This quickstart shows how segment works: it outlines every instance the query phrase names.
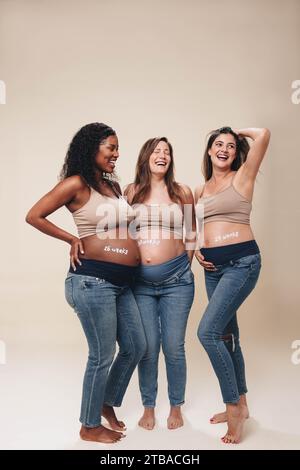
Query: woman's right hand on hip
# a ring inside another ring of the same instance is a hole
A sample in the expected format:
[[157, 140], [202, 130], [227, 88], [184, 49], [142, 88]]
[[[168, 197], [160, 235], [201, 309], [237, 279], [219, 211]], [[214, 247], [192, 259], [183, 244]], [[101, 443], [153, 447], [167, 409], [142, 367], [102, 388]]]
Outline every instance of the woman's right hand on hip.
[[82, 265], [82, 264], [79, 258], [79, 253], [84, 254], [84, 251], [83, 244], [80, 238], [76, 237], [74, 237], [71, 241], [70, 258], [70, 262], [72, 267], [76, 272], [76, 263], [80, 265]]

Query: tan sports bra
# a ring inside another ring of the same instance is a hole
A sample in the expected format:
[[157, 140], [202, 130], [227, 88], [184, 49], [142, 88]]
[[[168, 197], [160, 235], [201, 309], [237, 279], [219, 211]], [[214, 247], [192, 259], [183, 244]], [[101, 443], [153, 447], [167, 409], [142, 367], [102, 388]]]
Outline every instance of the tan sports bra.
[[103, 195], [90, 187], [90, 196], [88, 201], [83, 206], [72, 213], [78, 232], [79, 238], [82, 238], [115, 229], [122, 226], [127, 226], [134, 218], [134, 212], [123, 196], [116, 198]]
[[204, 219], [204, 223], [215, 222], [215, 221], [237, 223], [250, 225], [250, 215], [252, 207], [252, 203], [249, 201], [237, 191], [233, 185], [233, 178], [229, 187], [215, 194], [206, 197], [202, 197], [205, 186], [204, 187], [196, 205], [196, 214], [198, 219]]
[[154, 229], [154, 230], [159, 229], [165, 232], [173, 233], [176, 239], [182, 239], [183, 235], [183, 212], [180, 205], [176, 203], [166, 204], [165, 203], [159, 204], [134, 204], [133, 206], [135, 214], [135, 222], [134, 222], [137, 232]]

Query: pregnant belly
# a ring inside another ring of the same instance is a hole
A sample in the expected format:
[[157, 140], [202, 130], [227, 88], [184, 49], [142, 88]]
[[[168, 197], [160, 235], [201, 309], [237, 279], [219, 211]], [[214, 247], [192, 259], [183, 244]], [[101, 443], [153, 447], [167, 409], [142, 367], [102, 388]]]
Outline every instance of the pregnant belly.
[[83, 238], [82, 240], [84, 247], [84, 254], [80, 254], [80, 258], [92, 259], [126, 265], [129, 266], [137, 266], [140, 262], [140, 257], [137, 242], [129, 237], [125, 239], [113, 238], [99, 239], [97, 235], [94, 235]]
[[213, 247], [231, 244], [238, 243], [254, 239], [254, 236], [250, 225], [242, 224], [238, 224], [227, 222], [216, 222], [218, 221], [204, 224], [204, 229], [202, 235], [200, 232], [200, 247]]
[[165, 238], [168, 234], [168, 239], [164, 239], [164, 234], [159, 234], [147, 233], [143, 232], [137, 240], [140, 252], [141, 259], [141, 263], [147, 265], [156, 264], [160, 264], [165, 262], [182, 254], [185, 250], [185, 246], [182, 239], [176, 239], [172, 235], [170, 239], [170, 233], [165, 234]]

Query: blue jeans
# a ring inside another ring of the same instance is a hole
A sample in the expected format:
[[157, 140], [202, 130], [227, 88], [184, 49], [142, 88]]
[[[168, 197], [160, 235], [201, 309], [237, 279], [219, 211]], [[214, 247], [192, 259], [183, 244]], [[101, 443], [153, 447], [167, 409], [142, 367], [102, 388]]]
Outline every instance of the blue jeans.
[[224, 403], [238, 403], [240, 395], [247, 393], [244, 361], [240, 345], [237, 318], [237, 310], [254, 288], [258, 279], [261, 266], [261, 257], [258, 253], [248, 256], [242, 257], [234, 261], [230, 261], [222, 265], [216, 265], [217, 271], [205, 271], [206, 288], [209, 301], [208, 305], [200, 322], [198, 330], [198, 338], [208, 354], [213, 367], [219, 381]]
[[[103, 279], [89, 276], [68, 273], [65, 283], [65, 293], [67, 302], [75, 311], [82, 325], [88, 343], [89, 351], [88, 359], [84, 377], [80, 419], [81, 423], [87, 427], [98, 427], [101, 423], [101, 411], [104, 403], [111, 406], [120, 406], [132, 374], [137, 364], [146, 351], [146, 341], [139, 311], [131, 289], [127, 286], [117, 286]], [[116, 348], [116, 339], [119, 345], [119, 352], [113, 363]]]
[[170, 278], [160, 282], [151, 282], [141, 279], [133, 290], [141, 315], [147, 342], [147, 352], [138, 365], [139, 382], [143, 405], [149, 408], [155, 407], [157, 392], [158, 362], [161, 343], [165, 358], [167, 374], [169, 402], [173, 406], [178, 406], [184, 403], [186, 379], [186, 364], [184, 344], [188, 317], [194, 296], [194, 277], [189, 263]]

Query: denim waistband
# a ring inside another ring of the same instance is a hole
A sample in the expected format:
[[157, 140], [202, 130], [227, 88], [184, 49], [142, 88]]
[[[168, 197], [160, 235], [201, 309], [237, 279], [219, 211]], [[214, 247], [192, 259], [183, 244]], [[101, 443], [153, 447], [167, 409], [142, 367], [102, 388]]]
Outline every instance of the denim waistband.
[[138, 270], [138, 274], [140, 278], [145, 281], [158, 283], [163, 282], [171, 278], [180, 271], [183, 271], [189, 263], [189, 259], [186, 251], [178, 256], [166, 262], [160, 264], [150, 265], [140, 265]]
[[73, 274], [83, 275], [97, 277], [105, 280], [115, 285], [119, 286], [132, 285], [135, 281], [136, 275], [138, 267], [132, 266], [123, 265], [115, 263], [108, 262], [90, 259], [80, 258], [82, 265], [76, 265], [76, 272], [70, 265], [69, 272]]
[[204, 256], [205, 260], [211, 262], [215, 265], [220, 265], [239, 259], [239, 258], [259, 253], [260, 251], [258, 246], [255, 240], [248, 241], [216, 247], [206, 248], [201, 248], [200, 251], [203, 256]]

